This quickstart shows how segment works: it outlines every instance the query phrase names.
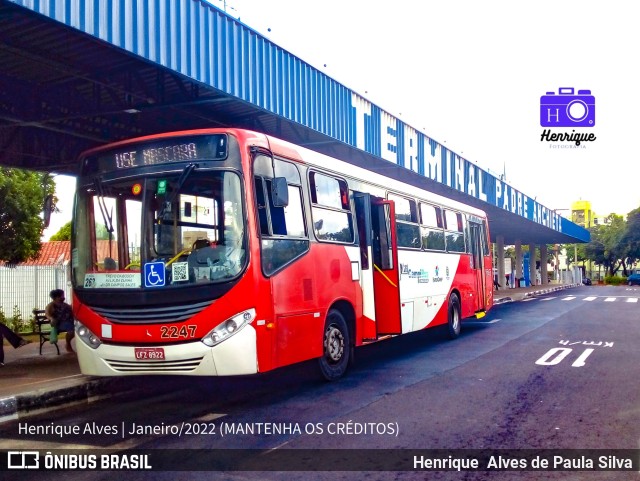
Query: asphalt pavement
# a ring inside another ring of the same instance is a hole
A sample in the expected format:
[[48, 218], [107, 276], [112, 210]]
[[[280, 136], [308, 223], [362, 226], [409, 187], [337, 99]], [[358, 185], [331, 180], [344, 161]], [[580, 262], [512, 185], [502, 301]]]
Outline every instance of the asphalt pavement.
[[[88, 376], [81, 374], [75, 353], [66, 353], [64, 349], [64, 341], [60, 340], [61, 351], [59, 355], [54, 346], [48, 343], [43, 344], [41, 355], [39, 343], [35, 341], [15, 350], [8, 342], [4, 342], [5, 365], [0, 368], [0, 423], [22, 418], [79, 403], [86, 403], [124, 393], [129, 390], [140, 389], [139, 376], [106, 378]], [[550, 284], [546, 286], [534, 286], [514, 289], [504, 288], [494, 291], [494, 304], [514, 301], [576, 286], [572, 284], [558, 285]], [[151, 388], [155, 383], [147, 377], [145, 381]]]

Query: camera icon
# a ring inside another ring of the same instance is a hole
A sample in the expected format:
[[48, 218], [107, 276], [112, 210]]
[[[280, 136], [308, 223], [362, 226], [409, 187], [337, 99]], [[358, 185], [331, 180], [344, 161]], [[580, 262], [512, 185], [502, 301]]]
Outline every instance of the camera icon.
[[595, 124], [595, 99], [590, 90], [578, 90], [576, 95], [573, 87], [567, 88], [558, 88], [558, 95], [553, 92], [548, 92], [540, 98], [540, 125], [544, 127], [593, 127]]

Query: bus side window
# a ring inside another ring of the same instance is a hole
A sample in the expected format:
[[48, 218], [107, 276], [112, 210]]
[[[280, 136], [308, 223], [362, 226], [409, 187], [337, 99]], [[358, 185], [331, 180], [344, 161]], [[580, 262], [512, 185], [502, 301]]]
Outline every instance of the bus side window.
[[[269, 210], [271, 219], [272, 235], [287, 235], [287, 225], [285, 215], [285, 207], [277, 207], [273, 205], [271, 194], [266, 197], [269, 199]], [[272, 183], [271, 179], [266, 179], [266, 191], [271, 193], [271, 187]]]
[[301, 191], [300, 187], [292, 185], [288, 186], [290, 200], [290, 204], [285, 207], [275, 207], [269, 194], [271, 187], [271, 179], [264, 179], [260, 177], [255, 177], [256, 201], [260, 226], [260, 231], [262, 235], [269, 235], [303, 237], [306, 235], [306, 230], [303, 217]]
[[422, 248], [428, 250], [432, 250], [445, 251], [445, 239], [443, 227], [442, 211], [440, 207], [422, 203], [420, 203], [421, 223]]
[[392, 249], [390, 226], [390, 208], [388, 204], [377, 204], [372, 206], [372, 211], [371, 215], [372, 221], [372, 229], [373, 233], [372, 244], [374, 267], [375, 266], [382, 270], [389, 270], [394, 268], [393, 264]]
[[372, 244], [371, 209], [371, 200], [369, 194], [358, 192], [354, 192], [353, 194], [355, 210], [355, 217], [358, 234], [361, 258], [361, 269], [366, 270], [370, 269], [369, 248]]
[[304, 219], [301, 186], [288, 184], [289, 204], [285, 207], [275, 207], [272, 202], [269, 193], [271, 186], [271, 179], [256, 176], [254, 179], [256, 195], [256, 204], [260, 225], [262, 262], [263, 272], [266, 276], [270, 276], [309, 250], [309, 246]]
[[310, 172], [309, 177], [310, 196], [312, 205], [313, 228], [317, 239], [321, 241], [329, 242], [354, 243], [355, 235], [349, 197], [349, 192], [347, 184], [344, 180], [316, 172]]
[[490, 243], [488, 232], [487, 220], [485, 219], [482, 223], [482, 235], [483, 255], [487, 257], [490, 253], [489, 247]]
[[388, 199], [394, 201], [395, 207], [396, 227], [398, 247], [403, 247], [421, 249], [421, 241], [420, 228], [418, 224], [418, 214], [416, 204], [414, 200], [392, 194], [388, 194]]
[[465, 243], [464, 228], [462, 214], [460, 213], [449, 210], [445, 210], [446, 250], [449, 252], [461, 253], [466, 251]]
[[256, 200], [261, 234], [265, 235], [269, 235], [269, 227], [268, 212], [267, 205], [265, 199], [264, 183], [262, 177], [255, 177], [254, 182], [255, 182]]

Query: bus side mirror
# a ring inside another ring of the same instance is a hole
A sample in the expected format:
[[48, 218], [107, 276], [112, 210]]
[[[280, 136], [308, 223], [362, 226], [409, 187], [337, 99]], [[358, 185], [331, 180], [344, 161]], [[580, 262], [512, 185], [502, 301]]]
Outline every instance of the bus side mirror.
[[271, 199], [273, 207], [284, 207], [288, 206], [289, 201], [288, 197], [288, 186], [287, 181], [285, 177], [274, 177], [271, 182]]

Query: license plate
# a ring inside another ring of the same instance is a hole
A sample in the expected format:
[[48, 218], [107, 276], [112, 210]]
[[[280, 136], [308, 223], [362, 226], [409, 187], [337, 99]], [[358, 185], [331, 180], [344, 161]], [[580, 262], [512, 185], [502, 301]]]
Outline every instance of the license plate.
[[163, 348], [134, 348], [134, 351], [136, 360], [165, 360], [165, 354]]

